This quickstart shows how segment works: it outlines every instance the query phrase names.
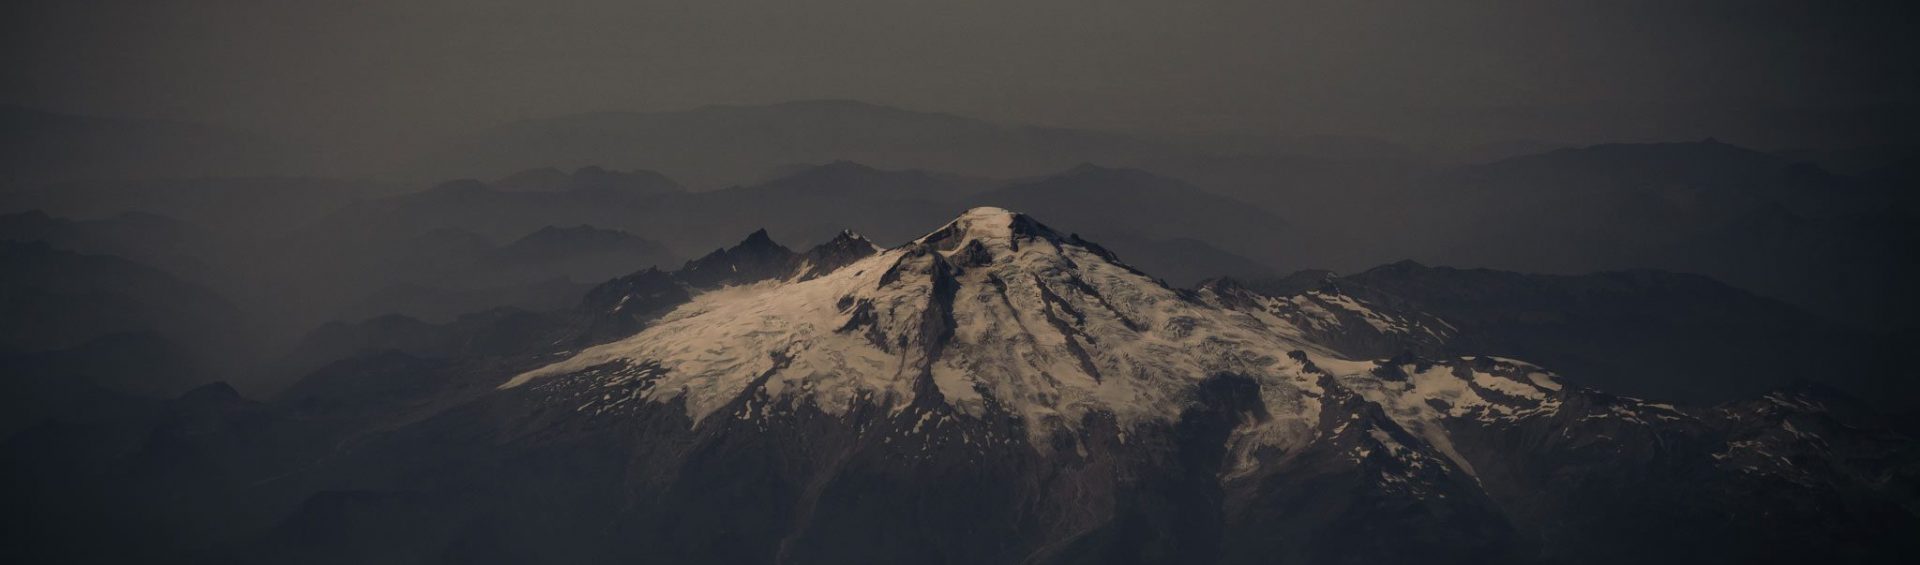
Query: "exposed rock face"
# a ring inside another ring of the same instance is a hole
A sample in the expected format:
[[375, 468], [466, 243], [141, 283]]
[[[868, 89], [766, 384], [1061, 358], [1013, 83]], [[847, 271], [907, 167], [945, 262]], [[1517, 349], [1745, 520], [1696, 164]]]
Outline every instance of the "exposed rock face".
[[843, 231], [833, 239], [810, 250], [803, 256], [800, 263], [796, 268], [795, 276], [805, 279], [823, 276], [879, 252], [880, 248], [863, 237], [850, 231]]
[[582, 309], [590, 317], [584, 338], [590, 341], [598, 341], [631, 334], [643, 327], [648, 321], [691, 299], [689, 290], [677, 281], [673, 275], [656, 269], [649, 269], [606, 282], [589, 291], [582, 303]]
[[752, 282], [776, 277], [785, 274], [794, 260], [796, 254], [773, 241], [763, 229], [756, 231], [735, 247], [717, 250], [705, 256], [687, 263], [676, 275], [681, 281], [696, 287], [714, 287], [723, 285]]
[[735, 285], [750, 284], [772, 279], [806, 279], [823, 275], [878, 252], [877, 247], [857, 234], [846, 232], [802, 254], [797, 254], [772, 241], [765, 230], [758, 230], [734, 247], [717, 250], [699, 259], [687, 263], [681, 270], [670, 273], [648, 268], [604, 283], [589, 291], [580, 309], [588, 317], [588, 329], [583, 335], [584, 342], [595, 343], [632, 334], [657, 317], [690, 300], [694, 293]]

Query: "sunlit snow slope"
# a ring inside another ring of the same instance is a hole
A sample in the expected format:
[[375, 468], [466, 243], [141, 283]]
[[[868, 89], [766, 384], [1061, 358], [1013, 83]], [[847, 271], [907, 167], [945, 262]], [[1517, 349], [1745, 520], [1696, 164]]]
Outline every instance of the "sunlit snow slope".
[[[1444, 322], [1423, 322], [1376, 311], [1347, 297], [1279, 299], [1231, 295], [1231, 289], [1213, 284], [1197, 292], [1174, 289], [1124, 264], [1095, 244], [1060, 234], [1026, 216], [996, 208], [976, 208], [909, 244], [878, 253], [816, 278], [793, 277], [705, 292], [630, 338], [587, 349], [564, 361], [519, 375], [503, 386], [518, 387], [555, 375], [591, 372], [606, 391], [578, 409], [602, 413], [631, 403], [682, 400], [696, 423], [745, 393], [810, 402], [829, 413], [843, 413], [860, 402], [901, 410], [919, 394], [934, 395], [964, 417], [984, 418], [1001, 411], [1019, 417], [1032, 437], [1078, 426], [1092, 414], [1111, 415], [1125, 431], [1126, 426], [1177, 417], [1200, 381], [1219, 374], [1241, 376], [1258, 381], [1268, 420], [1241, 430], [1253, 445], [1295, 445], [1315, 439], [1326, 375], [1373, 396], [1384, 396], [1389, 405], [1417, 407], [1393, 412], [1412, 430], [1438, 429], [1435, 418], [1478, 410], [1486, 417], [1513, 417], [1553, 408], [1545, 397], [1560, 386], [1546, 372], [1507, 362], [1505, 371], [1429, 371], [1410, 381], [1383, 381], [1372, 362], [1356, 362], [1314, 339], [1351, 325], [1378, 332], [1443, 336]], [[1446, 399], [1448, 411], [1425, 410], [1425, 397]]]

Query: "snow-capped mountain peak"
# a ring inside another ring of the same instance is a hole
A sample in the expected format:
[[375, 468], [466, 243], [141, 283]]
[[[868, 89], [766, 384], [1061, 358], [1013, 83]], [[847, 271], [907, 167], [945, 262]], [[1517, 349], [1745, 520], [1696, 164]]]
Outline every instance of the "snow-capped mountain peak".
[[[1329, 289], [1286, 298], [1263, 296], [1223, 280], [1194, 291], [1175, 289], [1131, 268], [1095, 244], [1054, 231], [1030, 217], [998, 208], [977, 208], [901, 247], [873, 252], [870, 245], [845, 234], [807, 256], [847, 258], [838, 268], [808, 258], [799, 274], [704, 290], [629, 337], [580, 351], [565, 360], [515, 376], [501, 388], [529, 387], [589, 417], [618, 417], [655, 403], [680, 404], [696, 428], [713, 419], [767, 422], [805, 412], [845, 418], [857, 412], [910, 420], [901, 434], [949, 434], [948, 441], [989, 443], [1017, 438], [1044, 452], [1092, 439], [1086, 434], [1108, 429], [1113, 441], [1175, 425], [1228, 380], [1252, 387], [1257, 404], [1231, 432], [1229, 473], [1254, 474], [1278, 454], [1332, 442], [1368, 461], [1392, 461], [1391, 483], [1410, 492], [1442, 492], [1440, 483], [1474, 476], [1474, 469], [1453, 447], [1449, 424], [1510, 425], [1516, 421], [1559, 417], [1565, 395], [1577, 394], [1544, 369], [1519, 361], [1487, 357], [1426, 360], [1406, 355], [1376, 361], [1365, 353], [1376, 340], [1415, 344], [1444, 338], [1448, 323], [1419, 313], [1394, 312]], [[1600, 417], [1634, 421], [1677, 416], [1640, 400], [1615, 398]], [[818, 251], [839, 248], [872, 252], [845, 255]], [[988, 438], [996, 422], [1015, 424]], [[1344, 433], [1363, 419], [1358, 435]]]
[[1336, 349], [1310, 339], [1340, 320], [1313, 320], [1312, 326], [1279, 315], [1264, 302], [1237, 308], [1169, 287], [1123, 263], [1099, 246], [1055, 231], [1028, 216], [997, 208], [975, 208], [909, 244], [867, 255], [832, 270], [705, 291], [632, 337], [584, 350], [570, 359], [516, 376], [502, 387], [520, 387], [569, 374], [605, 391], [579, 409], [600, 414], [637, 403], [681, 400], [696, 423], [745, 398], [765, 398], [754, 413], [727, 414], [733, 417], [765, 417], [768, 407], [810, 406], [835, 415], [866, 403], [896, 412], [919, 400], [962, 417], [985, 419], [1001, 412], [1017, 418], [1032, 437], [1083, 427], [1090, 419], [1112, 418], [1121, 427], [1171, 421], [1192, 399], [1197, 383], [1224, 374], [1257, 380], [1269, 419], [1258, 433], [1268, 442], [1297, 442], [1313, 436], [1322, 378], [1306, 366], [1349, 366]]
[[1013, 246], [1016, 238], [1043, 238], [1058, 239], [1059, 235], [1027, 216], [996, 207], [977, 207], [968, 210], [942, 227], [914, 241], [914, 245], [932, 245], [944, 253], [951, 253], [975, 241], [988, 244]]

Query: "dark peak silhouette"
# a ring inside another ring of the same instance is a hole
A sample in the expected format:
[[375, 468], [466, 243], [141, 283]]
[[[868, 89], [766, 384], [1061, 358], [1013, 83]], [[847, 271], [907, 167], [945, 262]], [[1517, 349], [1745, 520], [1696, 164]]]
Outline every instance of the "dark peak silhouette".
[[765, 228], [761, 228], [751, 233], [736, 246], [735, 249], [757, 249], [778, 248], [784, 250], [785, 248], [774, 242]]
[[681, 281], [695, 287], [712, 287], [730, 284], [743, 284], [785, 275], [797, 256], [793, 251], [775, 242], [764, 228], [753, 232], [738, 244], [730, 248], [718, 249], [700, 258], [686, 263], [677, 275]]
[[827, 248], [840, 247], [847, 248], [863, 246], [874, 246], [874, 244], [863, 236], [851, 230], [842, 230], [832, 239], [816, 247], [816, 248]]
[[797, 275], [802, 278], [809, 278], [828, 273], [878, 252], [878, 246], [851, 230], [843, 230], [832, 239], [809, 250], [802, 256]]
[[652, 267], [602, 283], [587, 292], [580, 308], [589, 318], [589, 326], [580, 339], [586, 343], [594, 343], [635, 331], [650, 319], [691, 298], [690, 291], [793, 277], [808, 278], [827, 273], [877, 252], [877, 247], [852, 231], [844, 231], [828, 242], [811, 248], [804, 254], [797, 254], [774, 241], [764, 228], [753, 232], [733, 247], [718, 249], [702, 257], [685, 263], [679, 271], [667, 272]]

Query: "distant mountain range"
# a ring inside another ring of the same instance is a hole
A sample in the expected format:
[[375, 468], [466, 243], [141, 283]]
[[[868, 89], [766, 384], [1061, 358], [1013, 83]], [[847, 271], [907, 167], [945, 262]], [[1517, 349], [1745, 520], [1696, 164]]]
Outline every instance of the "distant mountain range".
[[[671, 112], [608, 112], [529, 120], [482, 129], [419, 155], [395, 155], [405, 165], [350, 172], [402, 179], [499, 178], [491, 187], [509, 192], [657, 195], [684, 184], [692, 192], [797, 182], [795, 164], [852, 161], [891, 171], [946, 171], [926, 179], [868, 179], [868, 188], [844, 195], [860, 213], [824, 217], [796, 232], [772, 222], [807, 215], [765, 213], [775, 205], [702, 208], [703, 198], [670, 203], [682, 219], [667, 236], [586, 209], [475, 231], [501, 242], [543, 227], [585, 224], [629, 231], [690, 255], [753, 227], [769, 227], [776, 236], [814, 241], [831, 235], [855, 216], [891, 225], [855, 228], [885, 242], [968, 205], [996, 204], [977, 200], [946, 201], [913, 188], [876, 196], [873, 182], [928, 187], [941, 194], [986, 190], [1002, 183], [980, 179], [1044, 178], [1083, 163], [1154, 172], [1287, 220], [1288, 234], [1282, 243], [1234, 239], [1251, 233], [1210, 234], [1185, 224], [1180, 233], [1131, 233], [1067, 217], [1117, 247], [1151, 238], [1134, 256], [1154, 265], [1153, 249], [1178, 238], [1200, 242], [1280, 272], [1306, 267], [1353, 271], [1407, 257], [1427, 263], [1566, 274], [1645, 267], [1706, 274], [1860, 327], [1887, 330], [1910, 327], [1919, 307], [1886, 282], [1903, 279], [1915, 250], [1912, 160], [1900, 146], [1769, 154], [1717, 142], [1618, 144], [1555, 150], [1537, 142], [1490, 163], [1446, 164], [1388, 142], [1332, 136], [1154, 135], [1012, 125], [844, 100], [815, 100], [756, 106], [714, 106]], [[275, 148], [202, 126], [67, 116], [15, 108], [6, 112], [20, 157], [4, 211], [44, 210], [57, 216], [89, 218], [111, 215], [100, 204], [142, 202], [144, 210], [202, 225], [207, 208], [233, 207], [230, 202], [184, 209], [152, 181], [88, 182], [45, 188], [61, 179], [128, 179], [312, 173], [307, 169], [240, 166], [265, 160], [222, 156], [219, 147]], [[279, 181], [167, 181], [281, 190], [278, 199], [321, 197], [296, 209], [325, 214], [354, 199], [398, 191], [355, 182]], [[1191, 262], [1157, 261], [1158, 273], [1178, 281], [1241, 272], [1182, 272]], [[118, 164], [117, 143], [134, 148], [121, 152], [176, 168], [146, 172]], [[97, 163], [98, 171], [53, 175], [36, 172], [59, 163]], [[920, 199], [961, 205], [931, 212], [891, 209]], [[1079, 212], [1034, 207], [1018, 197], [1012, 204], [1052, 218]], [[703, 219], [720, 215], [762, 224], [715, 226]], [[1200, 267], [1244, 269], [1234, 258], [1221, 256]], [[236, 166], [191, 169], [207, 159]], [[204, 145], [208, 156], [174, 156]], [[302, 223], [255, 221], [259, 229]], [[195, 142], [196, 134], [237, 141]], [[1128, 218], [1128, 230], [1144, 230], [1139, 218]], [[70, 137], [94, 141], [66, 144], [51, 141]], [[772, 188], [754, 194], [799, 194]]]

